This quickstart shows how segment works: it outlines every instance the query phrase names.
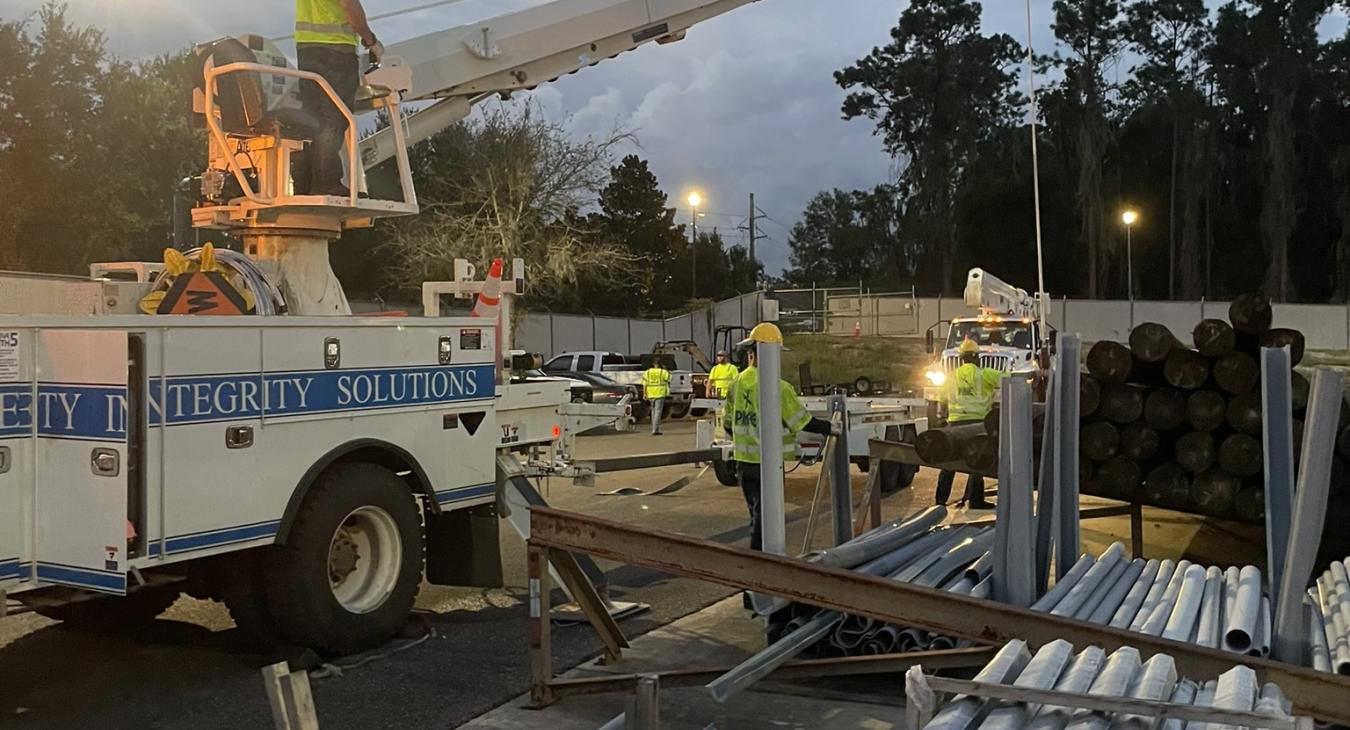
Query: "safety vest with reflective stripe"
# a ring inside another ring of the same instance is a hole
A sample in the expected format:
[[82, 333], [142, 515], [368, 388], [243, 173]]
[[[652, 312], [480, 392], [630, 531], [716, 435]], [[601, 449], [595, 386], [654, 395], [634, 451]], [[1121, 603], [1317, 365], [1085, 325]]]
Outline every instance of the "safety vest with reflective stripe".
[[956, 423], [982, 420], [990, 412], [1004, 372], [990, 368], [982, 368], [972, 363], [966, 363], [953, 372], [947, 382], [945, 397], [948, 405], [948, 423]]
[[[759, 464], [761, 460], [759, 437], [759, 388], [757, 368], [751, 367], [742, 372], [733, 382], [723, 408], [725, 422], [731, 424], [733, 443], [733, 458], [736, 462]], [[783, 452], [785, 461], [796, 458], [797, 451], [796, 435], [810, 422], [812, 417], [802, 404], [790, 384], [780, 380], [780, 404], [783, 426]]]
[[710, 370], [708, 380], [712, 387], [711, 393], [719, 397], [725, 397], [733, 382], [739, 374], [738, 368], [730, 363], [722, 363], [716, 365]]
[[644, 372], [643, 381], [645, 397], [649, 400], [669, 397], [671, 376], [668, 370], [657, 367], [653, 367]]
[[348, 22], [340, 0], [296, 0], [296, 28], [295, 41], [299, 44], [359, 45], [359, 38]]

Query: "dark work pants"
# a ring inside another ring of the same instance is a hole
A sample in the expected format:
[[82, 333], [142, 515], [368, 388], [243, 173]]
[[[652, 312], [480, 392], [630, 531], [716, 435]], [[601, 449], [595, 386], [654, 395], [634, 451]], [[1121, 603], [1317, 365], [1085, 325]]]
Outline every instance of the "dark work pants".
[[750, 531], [751, 535], [750, 548], [757, 551], [762, 550], [761, 484], [760, 464], [736, 462], [740, 483], [750, 516]]
[[[966, 478], [965, 489], [963, 500], [970, 504], [976, 505], [985, 503], [985, 496], [984, 481], [982, 477], [968, 474]], [[947, 503], [950, 497], [956, 474], [952, 471], [944, 470], [940, 472], [937, 484], [935, 499], [936, 504], [943, 505]], [[951, 422], [947, 425], [961, 425], [975, 421]]]
[[[348, 196], [349, 190], [343, 183], [344, 167], [341, 156], [348, 128], [346, 119], [319, 85], [308, 81], [300, 81], [300, 96], [304, 111], [313, 121], [312, 139], [306, 150], [297, 157], [294, 178], [296, 195], [331, 195]], [[359, 60], [354, 46], [329, 44], [301, 44], [297, 49], [299, 70], [320, 74], [327, 81], [349, 110], [353, 108], [360, 82]]]
[[[985, 503], [985, 493], [983, 477], [968, 474], [966, 478], [965, 489], [963, 500], [971, 504], [977, 505]], [[956, 473], [948, 470], [944, 470], [939, 473], [936, 491], [935, 503], [940, 505], [948, 503], [954, 482]]]

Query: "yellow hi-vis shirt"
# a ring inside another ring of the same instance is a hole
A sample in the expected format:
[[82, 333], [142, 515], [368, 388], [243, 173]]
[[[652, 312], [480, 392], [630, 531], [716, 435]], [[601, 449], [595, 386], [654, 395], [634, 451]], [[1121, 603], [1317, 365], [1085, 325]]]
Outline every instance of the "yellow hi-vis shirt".
[[347, 16], [339, 0], [296, 0], [296, 9], [295, 40], [297, 44], [359, 45], [360, 39], [348, 22]]
[[739, 374], [738, 368], [729, 362], [714, 365], [709, 374], [708, 381], [711, 386], [710, 394], [721, 398], [725, 398], [732, 384]]
[[982, 368], [972, 363], [965, 363], [951, 374], [947, 381], [944, 397], [948, 405], [948, 423], [956, 423], [982, 420], [990, 412], [1004, 372], [990, 368]]
[[[723, 408], [724, 423], [731, 424], [733, 443], [733, 461], [756, 464], [761, 463], [759, 428], [759, 385], [757, 368], [749, 367], [734, 380]], [[804, 407], [790, 384], [780, 380], [780, 404], [783, 426], [783, 452], [785, 461], [795, 458], [797, 454], [796, 436], [811, 420], [812, 416]]]
[[646, 399], [651, 400], [668, 397], [670, 392], [671, 375], [666, 369], [654, 367], [645, 371], [642, 380]]

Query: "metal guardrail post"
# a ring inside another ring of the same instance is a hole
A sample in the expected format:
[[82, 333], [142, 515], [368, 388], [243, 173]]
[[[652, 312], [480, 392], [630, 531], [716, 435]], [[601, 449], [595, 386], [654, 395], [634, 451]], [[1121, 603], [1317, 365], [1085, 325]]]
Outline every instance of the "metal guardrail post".
[[993, 592], [996, 600], [1020, 606], [1030, 606], [1035, 599], [1034, 534], [1035, 524], [1032, 512], [1032, 389], [1030, 383], [1020, 378], [1005, 378], [1002, 383], [1002, 406], [1000, 410], [1000, 441], [999, 490], [995, 531]]
[[1292, 434], [1292, 409], [1291, 360], [1289, 348], [1263, 348], [1261, 353], [1263, 434], [1265, 481], [1265, 508], [1268, 587], [1271, 595], [1275, 595], [1280, 587], [1289, 535], [1289, 522], [1292, 512], [1295, 471]]
[[1055, 497], [1058, 490], [1054, 483], [1059, 473], [1055, 466], [1055, 453], [1057, 422], [1057, 387], [1058, 376], [1052, 371], [1048, 384], [1040, 467], [1037, 488], [1037, 509], [1034, 559], [1035, 563], [1035, 592], [1037, 596], [1044, 595], [1049, 586], [1055, 527]]
[[[831, 414], [831, 421], [839, 423], [840, 431], [839, 435], [833, 437], [834, 443], [831, 462], [828, 466], [831, 476], [830, 480], [832, 503], [832, 513], [835, 545], [841, 545], [853, 538], [851, 478], [850, 474], [849, 431], [850, 426], [847, 399], [844, 395], [836, 394], [829, 397], [828, 401]], [[880, 463], [874, 466], [880, 470]]]
[[1295, 496], [1294, 511], [1278, 594], [1274, 598], [1271, 651], [1276, 659], [1303, 665], [1309, 664], [1307, 630], [1302, 606], [1305, 588], [1311, 575], [1323, 531], [1341, 407], [1343, 403], [1344, 383], [1341, 374], [1325, 369], [1317, 369], [1312, 379], [1305, 433]]
[[1077, 507], [1079, 503], [1079, 412], [1081, 339], [1076, 333], [1059, 336], [1057, 348], [1055, 436], [1057, 440], [1054, 451], [1057, 474], [1055, 482], [1059, 492], [1056, 496], [1058, 529], [1055, 553], [1058, 577], [1069, 571], [1077, 560], [1081, 549], [1079, 514]]

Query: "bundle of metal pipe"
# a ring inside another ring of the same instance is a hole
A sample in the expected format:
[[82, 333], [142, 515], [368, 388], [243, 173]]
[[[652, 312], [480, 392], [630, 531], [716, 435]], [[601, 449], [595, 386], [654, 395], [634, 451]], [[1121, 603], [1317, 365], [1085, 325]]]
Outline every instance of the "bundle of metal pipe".
[[1309, 590], [1305, 605], [1309, 627], [1311, 664], [1316, 669], [1350, 676], [1350, 558], [1341, 561], [1333, 562], [1327, 571], [1317, 578], [1315, 586]]
[[[1082, 409], [1081, 441], [1083, 493], [1221, 518], [1260, 523], [1265, 510], [1262, 435], [1265, 408], [1259, 384], [1261, 347], [1289, 347], [1291, 367], [1301, 361], [1305, 346], [1303, 334], [1293, 329], [1273, 328], [1270, 302], [1259, 295], [1244, 295], [1231, 302], [1228, 319], [1204, 319], [1194, 328], [1189, 347], [1162, 324], [1147, 322], [1134, 327], [1127, 343], [1097, 341], [1086, 358], [1088, 378], [1096, 383], [1084, 389], [1100, 393], [1100, 402], [1094, 410]], [[1332, 492], [1333, 511], [1350, 511], [1350, 409], [1343, 410]], [[1291, 371], [1293, 429], [1297, 459], [1310, 383], [1301, 373]]]
[[[1100, 647], [1090, 646], [1075, 655], [1073, 646], [1062, 639], [1046, 644], [1032, 655], [1021, 640], [1006, 644], [976, 676], [975, 681], [1032, 689], [1174, 703], [1228, 710], [1255, 712], [1274, 717], [1291, 718], [1292, 706], [1278, 686], [1271, 684], [1260, 686], [1252, 669], [1238, 665], [1213, 680], [1201, 682], [1179, 677], [1173, 657], [1161, 653], [1142, 663], [1138, 650], [1124, 646], [1108, 656]], [[1123, 713], [1097, 712], [1065, 706], [1042, 705], [961, 695], [951, 698], [924, 728], [928, 730], [1062, 730], [1098, 730], [1154, 727], [1155, 718]], [[1163, 730], [1185, 730], [1186, 721], [1171, 719], [1159, 724]]]

